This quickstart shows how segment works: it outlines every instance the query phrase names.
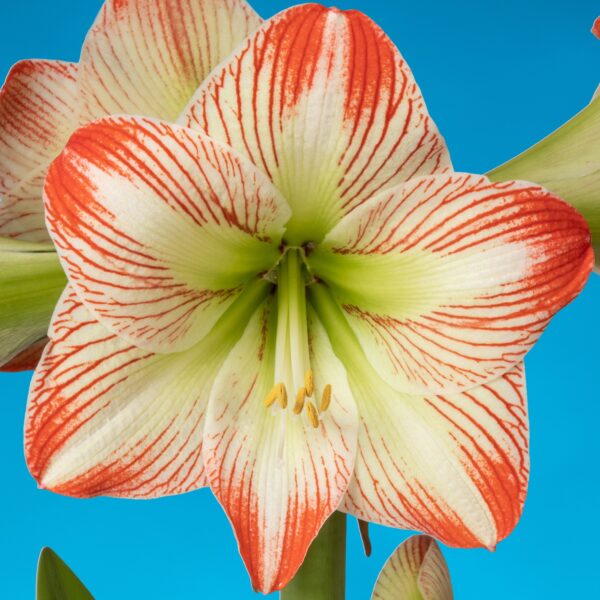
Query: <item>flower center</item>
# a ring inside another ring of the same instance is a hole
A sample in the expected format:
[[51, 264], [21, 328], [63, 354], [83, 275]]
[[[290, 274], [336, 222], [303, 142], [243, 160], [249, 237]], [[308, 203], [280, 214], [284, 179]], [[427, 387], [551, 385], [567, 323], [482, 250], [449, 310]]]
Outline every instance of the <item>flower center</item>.
[[282, 410], [289, 409], [296, 415], [304, 415], [313, 427], [318, 428], [321, 416], [330, 406], [332, 388], [330, 384], [325, 384], [318, 395], [315, 387], [314, 374], [310, 364], [306, 294], [306, 272], [302, 249], [288, 248], [280, 263], [277, 276], [277, 326], [275, 347], [274, 386], [266, 397], [264, 403], [266, 407]]

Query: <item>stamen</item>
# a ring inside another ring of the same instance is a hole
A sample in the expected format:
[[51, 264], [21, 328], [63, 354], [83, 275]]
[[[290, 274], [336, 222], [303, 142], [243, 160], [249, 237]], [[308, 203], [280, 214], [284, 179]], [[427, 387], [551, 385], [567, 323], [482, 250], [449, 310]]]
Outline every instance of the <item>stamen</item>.
[[329, 407], [331, 402], [332, 388], [331, 384], [327, 384], [323, 390], [321, 402], [320, 407], [320, 411], [325, 413]]
[[264, 401], [264, 406], [268, 408], [272, 406], [280, 397], [280, 388], [282, 384], [276, 384], [271, 390], [267, 396]]
[[294, 414], [299, 415], [303, 410], [305, 402], [306, 395], [306, 388], [302, 387], [298, 390], [296, 397], [296, 401], [293, 410]]
[[306, 403], [306, 407], [307, 415], [311, 424], [315, 428], [319, 428], [319, 417], [317, 409], [313, 403], [309, 401]]
[[280, 385], [279, 383], [279, 401], [282, 408], [284, 409], [287, 407], [288, 401], [287, 391], [286, 388], [282, 382]]
[[307, 396], [312, 397], [314, 390], [314, 378], [312, 368], [306, 371], [304, 378], [305, 387]]

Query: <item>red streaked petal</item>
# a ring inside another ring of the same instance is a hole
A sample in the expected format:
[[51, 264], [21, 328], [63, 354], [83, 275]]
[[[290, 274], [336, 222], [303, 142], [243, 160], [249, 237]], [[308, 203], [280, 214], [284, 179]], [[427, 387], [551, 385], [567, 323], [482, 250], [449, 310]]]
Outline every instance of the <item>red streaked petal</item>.
[[360, 424], [355, 472], [344, 503], [344, 510], [362, 519], [395, 527], [425, 532], [451, 546], [492, 548], [512, 531], [520, 517], [526, 495], [529, 469], [527, 405], [523, 365], [520, 365], [495, 381], [462, 393], [429, 397], [412, 396], [394, 391], [375, 376], [353, 380], [349, 371], [351, 389], [359, 410]]
[[372, 600], [406, 600], [417, 598], [421, 600], [453, 600], [453, 594], [448, 567], [441, 551], [435, 540], [427, 536], [419, 535], [410, 537], [397, 548], [385, 564], [379, 575], [372, 596]]
[[107, 0], [85, 41], [81, 60], [82, 72], [81, 87], [86, 109], [86, 121], [109, 114], [134, 114], [174, 121], [205, 77], [250, 33], [260, 25], [261, 20], [245, 0]]
[[598, 38], [600, 39], [600, 17], [598, 17], [594, 22], [592, 29], [592, 33]]
[[206, 334], [247, 282], [274, 265], [279, 256], [278, 245], [290, 210], [267, 178], [247, 160], [197, 132], [153, 120], [133, 117], [110, 117], [79, 129], [50, 169], [45, 188], [48, 225], [69, 278], [86, 305], [105, 326], [136, 345], [152, 351], [179, 351], [190, 347]]
[[328, 9], [316, 3], [291, 8], [271, 19], [207, 79], [182, 117], [182, 122], [232, 146], [249, 157], [270, 176], [291, 205], [294, 214], [287, 233], [295, 241], [318, 241], [344, 215], [377, 192], [419, 175], [441, 172], [450, 168], [450, 160], [443, 141], [427, 113], [423, 99], [408, 67], [393, 44], [376, 24], [359, 12]]
[[311, 325], [311, 358], [316, 390], [328, 381], [333, 387], [332, 404], [322, 415], [319, 428], [313, 428], [304, 414], [297, 416], [292, 413], [293, 397], [286, 409], [264, 407], [264, 400], [273, 385], [274, 372], [273, 323], [266, 306], [253, 319], [242, 338], [227, 360], [213, 388], [206, 420], [203, 450], [209, 484], [233, 525], [242, 557], [250, 574], [254, 588], [265, 593], [283, 588], [292, 578], [302, 563], [309, 546], [325, 521], [340, 503], [351, 476], [356, 446], [356, 409], [347, 388], [345, 372], [333, 353], [321, 325], [314, 319]]
[[210, 387], [223, 358], [215, 348], [201, 350], [195, 349], [183, 354], [157, 355], [141, 350], [122, 340], [103, 327], [84, 306], [71, 288], [67, 288], [55, 312], [49, 336], [51, 340], [35, 373], [30, 392], [25, 429], [25, 449], [28, 468], [43, 488], [67, 495], [81, 497], [104, 495], [138, 498], [156, 497], [188, 491], [205, 485], [204, 465], [201, 454], [203, 421]]
[[56, 61], [26, 60], [13, 65], [0, 92], [0, 236], [17, 238], [36, 242], [49, 240], [44, 221], [42, 194], [43, 181], [49, 164], [58, 154], [76, 126], [78, 114], [77, 99], [77, 76], [78, 68], [76, 64]]
[[553, 315], [580, 293], [594, 263], [589, 230], [585, 220], [573, 208], [538, 185], [520, 182], [491, 183], [485, 177], [457, 173], [415, 179], [375, 198], [345, 218], [309, 258], [313, 272], [330, 285], [375, 369], [395, 388], [413, 393], [464, 390], [495, 378], [519, 362], [541, 334]]

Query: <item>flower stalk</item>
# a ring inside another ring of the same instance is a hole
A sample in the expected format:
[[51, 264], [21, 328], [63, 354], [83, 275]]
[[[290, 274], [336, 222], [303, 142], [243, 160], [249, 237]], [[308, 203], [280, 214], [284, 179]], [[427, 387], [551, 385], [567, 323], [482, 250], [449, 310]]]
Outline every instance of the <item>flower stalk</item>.
[[49, 320], [58, 299], [66, 284], [66, 278], [57, 256], [51, 244], [25, 242], [8, 238], [0, 238], [0, 367], [9, 368], [6, 364], [46, 336]]
[[345, 596], [346, 533], [346, 514], [336, 511], [327, 521], [311, 546], [302, 565], [294, 578], [281, 593], [281, 600], [304, 600], [308, 598], [312, 600], [343, 600]]

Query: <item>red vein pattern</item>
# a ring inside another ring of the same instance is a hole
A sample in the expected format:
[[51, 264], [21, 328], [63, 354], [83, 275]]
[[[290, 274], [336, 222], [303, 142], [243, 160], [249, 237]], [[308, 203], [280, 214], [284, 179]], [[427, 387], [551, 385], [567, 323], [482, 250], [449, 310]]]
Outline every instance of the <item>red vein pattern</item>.
[[428, 115], [420, 92], [408, 67], [390, 40], [370, 19], [356, 11], [344, 12], [314, 4], [292, 7], [270, 20], [240, 47], [231, 59], [211, 75], [201, 87], [182, 118], [182, 122], [200, 130], [244, 153], [271, 177], [291, 205], [294, 215], [287, 230], [297, 241], [318, 241], [339, 219], [375, 193], [418, 175], [442, 172], [450, 168], [450, 161], [443, 140]]
[[318, 429], [312, 428], [307, 419], [277, 407], [267, 410], [262, 403], [272, 386], [274, 374], [273, 323], [263, 310], [250, 323], [243, 337], [226, 362], [215, 384], [208, 410], [203, 448], [208, 480], [214, 493], [226, 512], [234, 528], [242, 557], [251, 576], [254, 588], [266, 593], [283, 588], [291, 579], [303, 561], [309, 546], [325, 521], [339, 504], [350, 480], [356, 448], [357, 411], [347, 387], [343, 368], [334, 356], [322, 326], [312, 322], [312, 360], [317, 390], [326, 382], [332, 383], [334, 389], [332, 404], [323, 416]]
[[419, 535], [409, 538], [398, 547], [390, 557], [382, 569], [373, 592], [372, 600], [408, 600], [416, 597], [422, 600], [453, 600], [453, 593], [448, 568], [442, 553], [435, 540], [427, 536]]
[[82, 72], [81, 87], [86, 110], [86, 120], [110, 114], [134, 114], [174, 121], [190, 99], [200, 83], [243, 39], [260, 25], [261, 21], [245, 0], [107, 0], [85, 42], [81, 59]]
[[114, 332], [151, 351], [173, 351], [187, 349], [207, 333], [247, 281], [273, 265], [279, 256], [278, 245], [290, 210], [269, 181], [250, 162], [199, 133], [148, 119], [129, 117], [108, 117], [78, 130], [48, 172], [45, 189], [48, 226], [70, 280], [89, 309]]
[[27, 60], [14, 64], [0, 92], [0, 236], [17, 238], [33, 242], [49, 240], [44, 221], [43, 204], [41, 200], [43, 182], [49, 162], [57, 156], [77, 124], [77, 87], [76, 83], [78, 68], [76, 64], [55, 61]]
[[499, 376], [522, 358], [539, 337], [553, 315], [581, 292], [594, 262], [588, 223], [572, 207], [537, 185], [520, 182], [491, 183], [483, 176], [456, 174], [417, 178], [370, 201], [339, 224], [310, 259], [314, 272], [330, 284], [375, 368], [392, 386], [407, 391], [442, 391], [466, 389]]
[[404, 529], [423, 531], [451, 546], [492, 548], [512, 531], [521, 514], [526, 495], [529, 469], [527, 405], [523, 365], [519, 365], [496, 380], [463, 393], [428, 397], [411, 396], [393, 391], [380, 380], [365, 377], [355, 382], [349, 374], [352, 393], [359, 408], [360, 424], [355, 471], [344, 504], [344, 510], [362, 519]]
[[41, 486], [61, 494], [79, 497], [105, 495], [135, 498], [150, 498], [189, 491], [205, 485], [204, 465], [201, 453], [203, 423], [210, 387], [224, 356], [213, 348], [198, 349], [178, 355], [156, 355], [139, 349], [119, 338], [98, 323], [77, 297], [72, 288], [67, 288], [55, 312], [49, 335], [51, 339], [36, 372], [31, 386], [25, 430], [25, 450], [28, 467]]

